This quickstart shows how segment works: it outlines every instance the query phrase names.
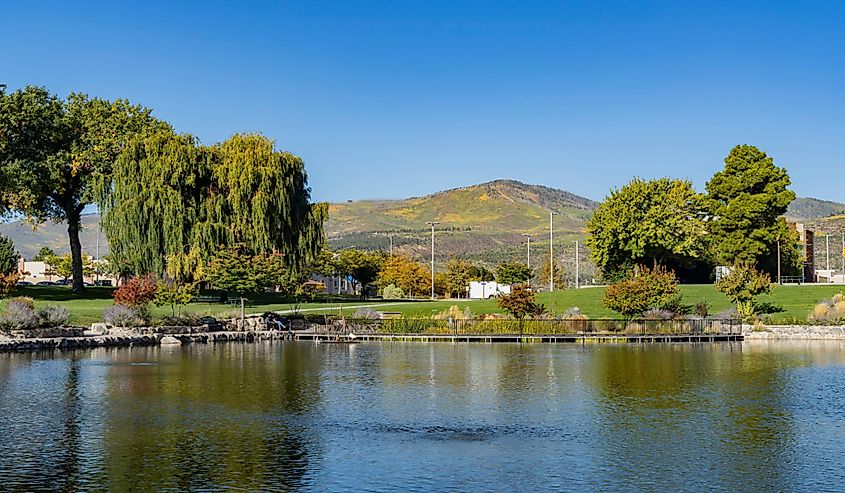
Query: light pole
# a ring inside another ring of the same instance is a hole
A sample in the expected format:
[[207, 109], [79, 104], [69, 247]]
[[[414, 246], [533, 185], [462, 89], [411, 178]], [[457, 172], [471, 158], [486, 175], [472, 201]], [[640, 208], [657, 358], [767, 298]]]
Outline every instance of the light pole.
[[826, 270], [830, 270], [829, 244], [829, 240], [830, 236], [829, 233], [825, 235], [826, 245]]
[[430, 221], [425, 223], [431, 226], [431, 297], [432, 301], [435, 297], [434, 284], [434, 237], [435, 225], [440, 224], [441, 223], [434, 221]]
[[527, 266], [529, 270], [529, 278], [527, 283], [530, 288], [530, 266], [531, 268], [530, 260], [531, 258], [530, 253], [530, 249], [531, 235], [523, 232], [522, 236], [527, 238]]
[[575, 288], [578, 289], [580, 284], [579, 279], [579, 242], [577, 239], [575, 242]]
[[98, 212], [97, 231], [96, 243], [95, 254], [96, 257], [95, 262], [95, 286], [99, 284], [100, 258], [100, 249], [101, 221], [101, 216]]
[[549, 249], [550, 253], [549, 260], [550, 264], [549, 267], [550, 277], [549, 281], [550, 285], [550, 292], [554, 292], [554, 267], [553, 244], [553, 216], [559, 214], [550, 210], [549, 215], [549, 234], [550, 242]]

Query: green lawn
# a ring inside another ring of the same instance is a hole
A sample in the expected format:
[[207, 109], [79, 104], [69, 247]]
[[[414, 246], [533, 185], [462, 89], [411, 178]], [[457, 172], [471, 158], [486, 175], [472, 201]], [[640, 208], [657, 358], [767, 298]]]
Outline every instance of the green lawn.
[[[475, 314], [499, 313], [495, 300], [459, 301], [406, 301], [370, 300], [365, 302], [352, 298], [345, 299], [305, 304], [299, 307], [309, 313], [343, 313], [348, 316], [354, 312], [357, 306], [372, 305], [380, 311], [400, 313], [410, 317], [427, 317], [455, 305], [463, 309], [467, 307]], [[104, 309], [112, 304], [112, 288], [89, 287], [82, 298], [73, 295], [68, 287], [58, 286], [54, 287], [22, 286], [11, 296], [28, 296], [33, 298], [38, 306], [57, 304], [66, 307], [71, 313], [71, 324], [86, 325], [101, 320]], [[798, 286], [775, 286], [771, 295], [761, 296], [760, 301], [782, 307], [784, 311], [770, 314], [771, 323], [803, 322], [815, 303], [845, 290], [844, 286], [818, 285]], [[572, 307], [577, 307], [586, 315], [592, 318], [617, 318], [616, 314], [602, 305], [603, 288], [585, 288], [578, 290], [567, 290], [539, 294], [538, 298], [552, 313], [561, 313]], [[682, 285], [683, 303], [694, 304], [703, 300], [709, 303], [713, 314], [730, 307], [730, 303], [710, 285]], [[286, 310], [293, 308], [288, 301], [277, 295], [263, 295], [249, 303], [246, 309], [247, 314]], [[186, 312], [219, 316], [224, 315], [234, 316], [239, 306], [216, 303], [191, 303], [185, 308]], [[169, 314], [169, 307], [151, 307], [153, 316], [158, 317]], [[5, 300], [0, 303], [0, 308], [5, 304]]]
[[[32, 297], [35, 301], [36, 308], [53, 304], [63, 306], [71, 312], [70, 323], [74, 325], [89, 325], [94, 322], [101, 321], [104, 309], [113, 304], [112, 292], [115, 288], [103, 287], [88, 287], [83, 297], [75, 296], [67, 286], [19, 286], [9, 297], [22, 296]], [[249, 314], [293, 309], [293, 305], [283, 297], [276, 295], [261, 295], [247, 304], [245, 312]], [[234, 316], [239, 312], [239, 304], [205, 303], [195, 302], [186, 306], [182, 311], [188, 313], [207, 314], [215, 316], [227, 315]], [[373, 302], [363, 303], [357, 298], [346, 298], [339, 301], [335, 300], [331, 304], [321, 303], [302, 304], [300, 308], [306, 309], [343, 306], [356, 306]], [[160, 317], [170, 314], [170, 308], [150, 306], [153, 317]], [[1, 300], [0, 307], [4, 307], [8, 300]], [[350, 309], [346, 313], [354, 311]]]
[[[816, 302], [840, 292], [845, 292], [845, 286], [817, 285], [804, 285], [800, 286], [774, 286], [771, 294], [759, 297], [759, 301], [781, 307], [783, 311], [767, 315], [772, 323], [805, 322], [808, 314]], [[579, 290], [564, 290], [551, 293], [539, 293], [538, 298], [552, 313], [562, 313], [572, 307], [577, 307], [590, 318], [619, 318], [617, 314], [604, 307], [602, 301], [605, 288], [584, 288]], [[402, 313], [406, 316], [427, 316], [444, 310], [453, 304], [462, 309], [469, 307], [474, 314], [499, 313], [495, 300], [462, 301], [413, 302], [377, 307], [382, 311]], [[682, 285], [683, 303], [693, 305], [700, 301], [706, 301], [710, 306], [710, 313], [714, 314], [731, 307], [731, 303], [711, 285]], [[347, 315], [351, 312], [345, 311]]]

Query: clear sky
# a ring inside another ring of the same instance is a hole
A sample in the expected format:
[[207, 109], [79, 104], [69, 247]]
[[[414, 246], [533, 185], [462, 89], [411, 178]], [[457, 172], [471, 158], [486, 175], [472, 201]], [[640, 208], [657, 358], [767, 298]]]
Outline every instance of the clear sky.
[[153, 108], [156, 115], [209, 144], [240, 131], [260, 131], [305, 160], [315, 199], [401, 198], [503, 177], [562, 188], [597, 200], [634, 176], [653, 177], [666, 175], [690, 178], [700, 190], [735, 143], [756, 144], [789, 170], [797, 194], [845, 201], [845, 1], [621, 2], [446, 1], [232, 2], [145, 1], [128, 6], [113, 2], [6, 2], [0, 9], [0, 81], [13, 89], [29, 84], [44, 85], [60, 95], [80, 91], [107, 98], [124, 97]]

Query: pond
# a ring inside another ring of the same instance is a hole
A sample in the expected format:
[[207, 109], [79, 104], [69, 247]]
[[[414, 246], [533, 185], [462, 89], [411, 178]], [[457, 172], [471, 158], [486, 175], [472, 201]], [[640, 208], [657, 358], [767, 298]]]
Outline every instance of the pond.
[[0, 482], [4, 489], [24, 491], [224, 491], [540, 491], [841, 491], [845, 473], [840, 461], [845, 454], [845, 344], [822, 341], [798, 343], [740, 343], [648, 345], [373, 343], [342, 345], [284, 342], [86, 350], [69, 352], [0, 354]]

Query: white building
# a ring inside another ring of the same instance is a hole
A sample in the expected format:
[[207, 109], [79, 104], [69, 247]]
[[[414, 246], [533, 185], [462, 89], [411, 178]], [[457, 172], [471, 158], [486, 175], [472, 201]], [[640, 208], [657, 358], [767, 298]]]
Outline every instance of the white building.
[[[62, 280], [62, 277], [55, 274], [45, 262], [41, 261], [27, 261], [21, 257], [18, 263], [19, 282], [29, 282], [33, 284], [44, 281], [54, 282]], [[112, 276], [102, 273], [82, 276], [85, 283], [93, 284], [96, 280], [103, 281], [110, 281], [112, 286], [117, 286], [118, 280]]]
[[504, 295], [510, 294], [512, 286], [500, 284], [494, 281], [471, 281], [469, 287], [469, 299], [482, 299], [495, 298]]
[[355, 295], [359, 294], [347, 277], [339, 276], [332, 276], [312, 275], [311, 280], [321, 283], [325, 286], [324, 293], [329, 294]]

